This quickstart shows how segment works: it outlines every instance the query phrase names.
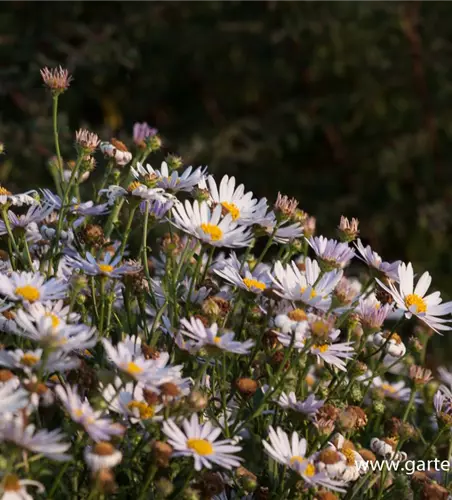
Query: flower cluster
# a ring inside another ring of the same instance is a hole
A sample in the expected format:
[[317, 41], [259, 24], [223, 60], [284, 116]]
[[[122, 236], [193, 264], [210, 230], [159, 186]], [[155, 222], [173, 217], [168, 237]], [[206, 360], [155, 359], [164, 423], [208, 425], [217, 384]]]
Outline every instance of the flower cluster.
[[[411, 263], [387, 262], [359, 239], [358, 220], [341, 217], [338, 240], [315, 234], [315, 218], [298, 209], [298, 200], [279, 193], [274, 204], [256, 196], [227, 174], [219, 182], [203, 167], [185, 167], [181, 158], [170, 154], [157, 169], [151, 166], [152, 155], [163, 148], [157, 129], [137, 122], [129, 145], [81, 129], [74, 134], [74, 159], [62, 159], [58, 142], [53, 167], [55, 188], [14, 194], [1, 186], [0, 345], [0, 498], [62, 498], [244, 499], [318, 499], [449, 498], [449, 475], [425, 470], [409, 480], [402, 469], [368, 468], [369, 462], [429, 458], [444, 450], [446, 460], [452, 459], [452, 373], [442, 367], [436, 376], [425, 364], [428, 339], [452, 329], [452, 302], [443, 302], [439, 291], [431, 292], [430, 273], [416, 274]], [[43, 81], [50, 91], [56, 117], [58, 102], [72, 80], [66, 69], [42, 70]], [[84, 182], [94, 167], [101, 171], [93, 192]]]

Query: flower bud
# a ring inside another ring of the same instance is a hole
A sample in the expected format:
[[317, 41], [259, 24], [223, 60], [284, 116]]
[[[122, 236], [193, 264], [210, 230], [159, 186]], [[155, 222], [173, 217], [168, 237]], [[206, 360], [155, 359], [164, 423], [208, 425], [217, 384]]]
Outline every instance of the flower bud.
[[241, 378], [236, 381], [236, 386], [238, 390], [243, 397], [248, 398], [254, 395], [257, 389], [258, 385], [256, 381], [252, 379], [248, 378]]
[[167, 443], [160, 441], [154, 441], [151, 446], [152, 450], [153, 457], [158, 467], [165, 468], [169, 466], [169, 462], [173, 451], [173, 448]]
[[251, 472], [241, 465], [236, 471], [236, 476], [238, 481], [240, 485], [246, 492], [250, 492], [254, 491], [257, 487], [257, 477]]
[[358, 219], [352, 218], [350, 222], [348, 218], [341, 216], [340, 225], [339, 223], [338, 230], [340, 239], [344, 242], [350, 242], [355, 240], [359, 233], [358, 227], [359, 223]]
[[202, 392], [195, 390], [193, 390], [190, 394], [188, 398], [188, 402], [190, 407], [193, 411], [198, 412], [206, 408], [208, 404], [208, 401], [206, 397]]
[[183, 164], [182, 158], [176, 155], [170, 154], [168, 154], [165, 159], [166, 162], [170, 171], [176, 170], [180, 168]]
[[159, 479], [154, 483], [158, 493], [161, 497], [166, 498], [170, 496], [174, 491], [174, 486], [171, 482], [171, 481], [164, 477], [163, 477]]

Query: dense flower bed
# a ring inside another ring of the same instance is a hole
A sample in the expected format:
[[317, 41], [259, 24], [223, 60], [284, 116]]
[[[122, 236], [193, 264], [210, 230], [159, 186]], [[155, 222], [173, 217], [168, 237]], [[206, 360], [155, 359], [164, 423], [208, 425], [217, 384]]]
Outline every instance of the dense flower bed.
[[[58, 102], [72, 80], [65, 69], [42, 70], [43, 79], [52, 96], [56, 155], [51, 164], [56, 192], [44, 189], [15, 194], [0, 188], [2, 255], [0, 279], [2, 346], [0, 353], [0, 492], [5, 499], [58, 498], [217, 499], [331, 499], [448, 498], [448, 473], [440, 470], [418, 471], [409, 478], [407, 470], [375, 470], [368, 465], [384, 459], [386, 464], [442, 457], [449, 462], [452, 446], [452, 374], [441, 368], [436, 381], [424, 363], [429, 336], [450, 330], [452, 302], [443, 303], [439, 292], [430, 293], [430, 274], [415, 275], [411, 263], [386, 262], [359, 239], [358, 220], [341, 217], [336, 240], [315, 235], [315, 219], [298, 208], [298, 201], [279, 195], [272, 206], [226, 175], [217, 183], [205, 167], [185, 168], [179, 157], [170, 154], [157, 170], [146, 160], [163, 146], [156, 130], [138, 123], [134, 130], [134, 151], [116, 139], [101, 143], [97, 135], [82, 129], [75, 134], [75, 160], [62, 161], [58, 138]], [[80, 199], [81, 183], [88, 184], [94, 166], [104, 172], [87, 201]], [[105, 160], [96, 167], [95, 153], [100, 150]]]

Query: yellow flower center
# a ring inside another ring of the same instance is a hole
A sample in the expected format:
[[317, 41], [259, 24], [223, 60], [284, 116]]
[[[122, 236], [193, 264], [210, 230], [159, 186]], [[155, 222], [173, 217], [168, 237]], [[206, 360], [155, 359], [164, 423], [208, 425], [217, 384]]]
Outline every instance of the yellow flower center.
[[311, 325], [311, 330], [314, 335], [321, 336], [326, 336], [329, 332], [329, 324], [326, 323], [320, 320], [315, 320]]
[[[317, 293], [313, 288], [310, 293], [310, 297], [308, 298], [312, 299], [316, 297], [317, 295]], [[302, 295], [305, 291], [306, 291], [307, 287], [302, 287], [301, 290]]]
[[60, 320], [58, 316], [52, 313], [47, 312], [46, 314], [45, 312], [45, 316], [51, 318], [52, 323], [52, 327], [55, 328], [59, 326], [60, 322]]
[[248, 288], [255, 288], [262, 291], [266, 289], [266, 285], [262, 282], [259, 281], [251, 278], [245, 278], [244, 277], [243, 282]]
[[27, 353], [22, 356], [21, 361], [22, 364], [29, 367], [34, 366], [39, 360], [40, 359], [36, 356], [30, 353]]
[[219, 344], [221, 341], [221, 337], [216, 336], [216, 337], [213, 338], [213, 342], [216, 344]]
[[202, 225], [201, 223], [201, 228], [205, 233], [209, 235], [212, 241], [219, 241], [223, 238], [223, 233], [221, 229], [216, 225], [208, 223], [203, 223]]
[[114, 267], [110, 265], [106, 264], [99, 264], [98, 266], [101, 272], [106, 273], [110, 273], [113, 271]]
[[135, 363], [134, 362], [130, 362], [125, 365], [124, 370], [125, 371], [131, 375], [136, 375], [142, 373], [143, 369]]
[[293, 465], [295, 463], [300, 463], [300, 464], [306, 460], [304, 457], [300, 456], [292, 456], [290, 460], [290, 464]]
[[24, 285], [26, 286], [17, 287], [15, 290], [15, 294], [30, 302], [34, 302], [40, 299], [40, 294], [39, 290], [35, 287], [31, 285]]
[[[19, 491], [22, 489], [21, 488], [18, 476], [17, 476], [13, 474], [9, 474], [4, 478], [3, 482], [2, 487], [5, 492], [15, 491]], [[21, 495], [13, 495], [13, 498], [17, 497], [21, 497]]]
[[221, 204], [223, 207], [225, 209], [231, 214], [232, 218], [234, 221], [238, 219], [240, 216], [240, 211], [237, 206], [233, 203], [226, 202], [222, 202]]
[[346, 458], [346, 461], [347, 465], [355, 465], [356, 461], [355, 459], [355, 455], [352, 449], [348, 448], [344, 449], [341, 450], [341, 451]]
[[423, 298], [416, 294], [410, 294], [405, 297], [405, 305], [409, 308], [414, 305], [416, 307], [416, 311], [414, 312], [421, 313], [425, 313], [427, 310], [427, 305]]
[[128, 192], [131, 193], [142, 185], [139, 181], [134, 181], [130, 183], [127, 189]]
[[187, 447], [195, 452], [199, 455], [203, 456], [207, 456], [213, 454], [213, 448], [212, 444], [208, 441], [204, 439], [188, 439], [187, 442]]
[[290, 320], [295, 321], [299, 322], [304, 321], [307, 319], [307, 315], [305, 311], [299, 308], [290, 311], [287, 315]]
[[303, 473], [305, 476], [312, 477], [315, 475], [316, 471], [315, 466], [312, 464], [308, 464], [308, 465], [304, 471]]
[[0, 187], [0, 195], [7, 196], [13, 194], [10, 191], [5, 188], [1, 186]]
[[393, 394], [393, 393], [397, 392], [397, 391], [394, 387], [389, 384], [385, 383], [384, 382], [381, 386], [381, 390], [382, 389], [385, 391]]
[[79, 409], [75, 409], [77, 410], [74, 410], [74, 413], [75, 417], [79, 418], [83, 416], [83, 410]]
[[146, 403], [134, 400], [131, 400], [127, 405], [127, 406], [130, 410], [137, 409], [139, 413], [141, 419], [145, 420], [153, 417], [155, 413], [154, 408]]
[[329, 346], [328, 344], [320, 345], [314, 344], [312, 347], [312, 349], [316, 349], [322, 353], [324, 353], [328, 350]]

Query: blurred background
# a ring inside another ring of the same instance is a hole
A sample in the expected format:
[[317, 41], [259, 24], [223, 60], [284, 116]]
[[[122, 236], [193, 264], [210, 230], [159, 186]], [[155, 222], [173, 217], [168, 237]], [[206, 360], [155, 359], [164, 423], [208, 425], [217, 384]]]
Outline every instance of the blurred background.
[[0, 19], [0, 139], [7, 153], [0, 158], [0, 182], [15, 190], [51, 184], [46, 162], [53, 153], [49, 99], [40, 80], [39, 67], [63, 65], [74, 74], [74, 83], [60, 101], [63, 154], [70, 159], [74, 131], [83, 125], [107, 140], [114, 135], [130, 145], [133, 122], [146, 121], [160, 130], [167, 152], [180, 154], [187, 164], [207, 164], [216, 175], [233, 174], [257, 195], [275, 199], [278, 190], [298, 198], [303, 209], [317, 217], [319, 231], [332, 236], [341, 214], [360, 218], [362, 237], [388, 260], [399, 258], [413, 261], [419, 270], [429, 269], [436, 285], [452, 297], [451, 221], [452, 187], [451, 152], [452, 124], [452, 31], [449, 2], [386, 2], [110, 2], [3, 2]]

